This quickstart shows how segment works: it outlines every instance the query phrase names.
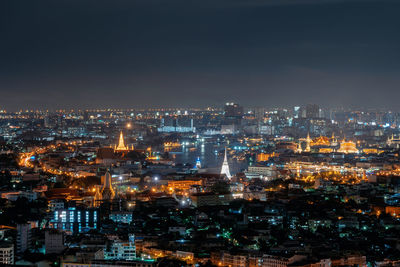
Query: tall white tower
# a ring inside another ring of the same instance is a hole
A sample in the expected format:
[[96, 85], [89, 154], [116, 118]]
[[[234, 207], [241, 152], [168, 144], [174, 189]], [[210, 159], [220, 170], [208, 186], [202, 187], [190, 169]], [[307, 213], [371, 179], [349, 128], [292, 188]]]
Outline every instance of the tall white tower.
[[230, 173], [229, 166], [227, 158], [227, 151], [225, 147], [225, 152], [224, 159], [221, 170], [221, 173], [219, 174], [224, 175], [224, 174], [230, 179], [232, 177]]

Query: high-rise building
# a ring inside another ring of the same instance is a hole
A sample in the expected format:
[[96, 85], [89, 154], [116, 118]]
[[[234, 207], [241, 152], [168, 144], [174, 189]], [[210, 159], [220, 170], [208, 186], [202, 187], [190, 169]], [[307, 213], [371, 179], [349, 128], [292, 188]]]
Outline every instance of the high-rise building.
[[51, 127], [51, 123], [49, 114], [46, 114], [44, 118], [44, 126], [45, 128], [49, 128]]
[[260, 107], [258, 107], [254, 109], [254, 116], [257, 122], [262, 122], [265, 118], [266, 110], [267, 112], [266, 108]]
[[224, 118], [221, 127], [221, 133], [224, 134], [234, 134], [240, 131], [240, 127], [242, 122], [243, 112], [243, 107], [242, 107], [235, 103], [226, 103], [225, 107], [224, 108]]
[[312, 104], [308, 104], [306, 107], [306, 118], [308, 119], [315, 118], [319, 118], [320, 116], [320, 109], [318, 105]]
[[64, 233], [55, 229], [47, 229], [45, 233], [45, 250], [46, 254], [58, 254], [62, 252], [65, 248], [64, 243]]
[[233, 103], [226, 103], [225, 107], [224, 108], [224, 114], [225, 118], [233, 117], [237, 118], [238, 117], [242, 117], [243, 115], [243, 106], [242, 108], [239, 104]]
[[30, 248], [31, 242], [31, 224], [27, 223], [23, 224], [17, 224], [17, 253], [20, 254], [24, 253], [24, 252]]
[[14, 246], [12, 243], [4, 242], [3, 242], [4, 241], [0, 242], [0, 264], [3, 265], [13, 265], [14, 263]]
[[194, 132], [197, 130], [194, 126], [194, 119], [187, 116], [176, 116], [172, 117], [170, 116], [166, 116], [161, 119], [160, 127], [158, 129], [159, 132]]
[[87, 110], [83, 112], [83, 119], [85, 122], [89, 121], [90, 118], [89, 113]]
[[293, 110], [293, 118], [300, 118], [301, 116], [301, 108], [299, 106], [295, 106]]

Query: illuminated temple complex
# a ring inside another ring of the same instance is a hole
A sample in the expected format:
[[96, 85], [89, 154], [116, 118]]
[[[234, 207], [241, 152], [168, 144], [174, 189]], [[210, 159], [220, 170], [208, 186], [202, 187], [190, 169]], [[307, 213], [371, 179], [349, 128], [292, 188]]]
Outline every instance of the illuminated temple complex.
[[395, 137], [392, 133], [391, 137], [388, 138], [387, 142], [386, 142], [389, 147], [391, 147], [400, 148], [400, 137]]
[[134, 150], [133, 145], [129, 148], [129, 147], [125, 145], [124, 138], [122, 131], [120, 133], [118, 145], [116, 146], [114, 146], [114, 151], [117, 152], [123, 152], [127, 151]]
[[359, 153], [359, 150], [357, 148], [355, 143], [351, 141], [346, 141], [344, 138], [343, 140], [340, 144], [340, 146], [337, 152], [342, 153], [350, 154], [353, 153]]
[[316, 138], [311, 141], [311, 145], [312, 147], [315, 146], [331, 146], [331, 143], [329, 138], [324, 136], [320, 136]]
[[[351, 141], [347, 141], [344, 139], [339, 143], [334, 134], [329, 138], [325, 136], [320, 136], [316, 138], [311, 139], [309, 133], [306, 138], [300, 139], [295, 153], [310, 152], [329, 153], [336, 152], [349, 154], [354, 153], [359, 153], [355, 143]], [[303, 150], [302, 145], [305, 142], [305, 147]]]

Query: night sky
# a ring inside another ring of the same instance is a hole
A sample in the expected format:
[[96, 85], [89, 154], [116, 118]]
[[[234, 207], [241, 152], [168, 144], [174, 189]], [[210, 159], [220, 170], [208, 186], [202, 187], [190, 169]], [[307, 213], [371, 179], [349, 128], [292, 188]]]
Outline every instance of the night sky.
[[273, 107], [313, 103], [334, 106], [388, 107], [399, 110], [400, 92], [400, 1], [372, 0], [208, 0], [199, 1], [189, 0], [26, 0], [1, 0], [0, 6], [0, 108], [11, 110], [31, 108], [159, 107], [219, 106], [228, 101], [236, 101], [246, 106], [262, 106]]

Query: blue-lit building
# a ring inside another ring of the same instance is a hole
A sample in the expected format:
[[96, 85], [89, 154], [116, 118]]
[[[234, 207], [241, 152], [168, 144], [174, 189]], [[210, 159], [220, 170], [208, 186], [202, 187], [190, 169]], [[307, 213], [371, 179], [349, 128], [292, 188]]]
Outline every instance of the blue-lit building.
[[201, 161], [199, 157], [197, 157], [196, 163], [196, 167], [197, 169], [201, 169], [202, 165], [201, 166]]
[[125, 212], [119, 211], [121, 212], [113, 212], [109, 215], [109, 219], [115, 222], [120, 223], [124, 223], [129, 224], [131, 223], [133, 218], [132, 213], [133, 212]]
[[49, 223], [49, 227], [72, 233], [78, 233], [85, 232], [92, 229], [97, 229], [98, 225], [98, 209], [90, 209], [84, 208], [70, 207], [63, 209], [58, 209], [54, 211], [53, 216]]
[[158, 129], [159, 132], [194, 132], [197, 130], [194, 126], [194, 122], [192, 118], [187, 118], [187, 116], [172, 117], [166, 116], [165, 117], [161, 119], [161, 124], [159, 128]]

